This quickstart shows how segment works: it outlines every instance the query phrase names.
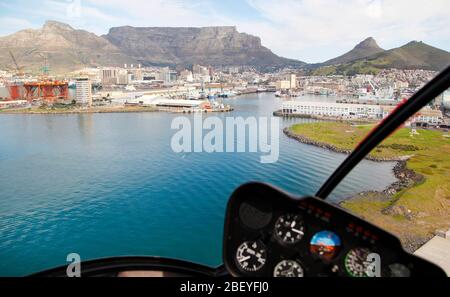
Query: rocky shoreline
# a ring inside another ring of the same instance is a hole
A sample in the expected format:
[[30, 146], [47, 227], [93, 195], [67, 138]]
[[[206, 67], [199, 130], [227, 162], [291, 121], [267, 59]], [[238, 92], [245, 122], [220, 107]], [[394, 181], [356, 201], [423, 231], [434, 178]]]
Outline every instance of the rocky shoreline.
[[[399, 206], [395, 204], [396, 201], [392, 199], [396, 194], [417, 184], [424, 182], [425, 178], [423, 175], [419, 174], [412, 170], [407, 168], [407, 158], [380, 158], [369, 156], [365, 158], [372, 161], [381, 162], [393, 161], [397, 163], [393, 168], [393, 173], [397, 180], [391, 184], [382, 191], [368, 191], [362, 192], [352, 197], [345, 199], [338, 204], [342, 205], [345, 201], [362, 199], [370, 197], [377, 196], [377, 199], [382, 199], [390, 202], [389, 206], [382, 210], [381, 213], [385, 215], [399, 215], [411, 220], [419, 215], [415, 213], [403, 206]], [[283, 131], [286, 136], [302, 143], [330, 150], [338, 153], [351, 154], [351, 150], [340, 149], [333, 145], [316, 141], [294, 133], [288, 128], [284, 128]], [[404, 246], [408, 251], [412, 252], [421, 246], [431, 238], [418, 238], [407, 236], [401, 240]]]
[[276, 110], [278, 111], [273, 112], [273, 115], [278, 117], [295, 118], [313, 119], [323, 121], [344, 122], [353, 122], [362, 124], [362, 123], [366, 124], [371, 123], [376, 123], [376, 121], [374, 120], [369, 119], [347, 118], [340, 117], [324, 116], [317, 115], [295, 114], [288, 114], [284, 113], [280, 110]]
[[[330, 144], [322, 142], [319, 142], [303, 136], [301, 135], [296, 134], [293, 132], [288, 128], [284, 128], [283, 133], [288, 137], [296, 140], [302, 143], [330, 150], [334, 152], [346, 154], [350, 154], [353, 150], [348, 150], [342, 149]], [[378, 162], [395, 161], [405, 161], [405, 158], [383, 158], [370, 156], [366, 156], [366, 159], [369, 160]]]
[[[407, 158], [382, 158], [370, 156], [366, 156], [366, 159], [369, 160], [379, 162], [386, 162], [391, 161], [397, 162], [393, 169], [393, 173], [397, 180], [381, 192], [382, 193], [392, 197], [397, 193], [403, 190], [411, 187], [415, 185], [424, 181], [424, 176], [421, 175], [407, 168]], [[284, 128], [283, 131], [285, 135], [302, 143], [330, 150], [334, 152], [346, 154], [350, 154], [352, 150], [341, 149], [333, 145], [321, 142], [315, 141], [306, 137], [294, 133], [288, 128]]]

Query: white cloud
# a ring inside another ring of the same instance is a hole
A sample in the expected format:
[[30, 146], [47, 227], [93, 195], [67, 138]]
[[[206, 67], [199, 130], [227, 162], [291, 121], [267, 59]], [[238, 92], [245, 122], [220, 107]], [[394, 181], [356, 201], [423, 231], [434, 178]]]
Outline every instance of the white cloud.
[[0, 17], [0, 36], [7, 35], [12, 33], [18, 31], [28, 28], [32, 28], [33, 27], [32, 23], [25, 19], [12, 17]]
[[[263, 44], [279, 55], [311, 62], [319, 62], [339, 55], [350, 49], [358, 42], [369, 36], [373, 36], [383, 48], [397, 47], [411, 40], [422, 40], [431, 44], [436, 44], [450, 51], [450, 0], [345, 0], [246, 0], [258, 16], [244, 20], [240, 17], [227, 14], [217, 9], [212, 0], [57, 0], [45, 0], [41, 6], [28, 12], [41, 18], [65, 21], [78, 28], [82, 28], [103, 35], [110, 27], [126, 25], [139, 26], [197, 26], [236, 25], [239, 31], [260, 36]], [[24, 20], [10, 20], [13, 26], [21, 29], [32, 26]], [[80, 14], [67, 13], [69, 6], [77, 3], [81, 4]], [[4, 19], [2, 25], [12, 27]]]
[[[450, 35], [450, 2], [446, 0], [431, 0], [427, 1], [407, 0], [351, 0], [347, 1], [333, 0], [304, 0], [300, 1], [290, 0], [281, 1], [261, 0], [246, 0], [264, 16], [277, 33], [271, 32], [269, 37], [262, 29], [261, 34], [271, 48], [280, 53], [288, 53], [292, 56], [296, 53], [295, 57], [310, 60], [317, 62], [332, 57], [337, 54], [335, 48], [345, 48], [349, 49], [357, 42], [369, 36], [375, 37], [382, 46], [389, 47], [399, 46], [407, 41], [421, 39], [432, 42], [438, 39], [448, 39]], [[314, 55], [318, 47], [329, 48], [324, 54]], [[287, 50], [282, 48], [288, 43], [294, 48]]]

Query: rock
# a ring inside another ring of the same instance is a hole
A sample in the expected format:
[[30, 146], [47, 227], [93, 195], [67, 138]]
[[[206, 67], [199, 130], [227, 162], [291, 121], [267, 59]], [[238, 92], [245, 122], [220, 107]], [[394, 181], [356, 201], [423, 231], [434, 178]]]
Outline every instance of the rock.
[[23, 67], [25, 71], [41, 72], [45, 56], [48, 60], [51, 72], [61, 73], [67, 71], [79, 69], [88, 66], [97, 66], [101, 65], [116, 66], [121, 66], [125, 63], [133, 63], [135, 60], [129, 57], [118, 48], [105, 39], [94, 34], [83, 30], [77, 30], [66, 24], [53, 21], [47, 21], [41, 29], [36, 30], [32, 29], [23, 30], [11, 35], [0, 38], [0, 48], [5, 50], [0, 50], [0, 65], [12, 65], [12, 60], [9, 53], [10, 50], [16, 57], [18, 64]]
[[124, 26], [111, 28], [108, 34], [103, 37], [132, 57], [145, 65], [190, 65], [194, 64], [211, 65], [250, 65], [258, 67], [295, 66], [304, 66], [304, 62], [279, 57], [262, 45], [260, 38], [244, 33], [239, 33], [235, 27], [227, 26], [194, 28], [190, 27], [136, 27]]

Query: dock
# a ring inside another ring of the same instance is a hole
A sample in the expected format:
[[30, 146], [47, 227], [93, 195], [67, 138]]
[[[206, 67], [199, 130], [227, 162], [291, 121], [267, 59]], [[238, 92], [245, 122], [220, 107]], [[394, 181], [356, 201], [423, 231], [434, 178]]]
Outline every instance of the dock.
[[415, 255], [423, 258], [441, 267], [447, 274], [450, 278], [450, 229], [446, 232], [438, 232], [438, 234], [420, 248], [414, 252]]

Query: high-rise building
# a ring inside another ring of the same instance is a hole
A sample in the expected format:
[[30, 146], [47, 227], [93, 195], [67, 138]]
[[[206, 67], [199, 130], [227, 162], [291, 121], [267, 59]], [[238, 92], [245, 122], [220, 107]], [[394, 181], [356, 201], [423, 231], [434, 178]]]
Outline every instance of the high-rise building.
[[101, 78], [102, 84], [107, 85], [115, 84], [117, 83], [118, 69], [112, 68], [103, 68], [101, 74]]
[[92, 99], [91, 82], [88, 78], [82, 77], [76, 79], [76, 103], [83, 105], [90, 106], [92, 105]]
[[290, 82], [290, 89], [296, 89], [297, 87], [297, 79], [295, 74], [291, 74], [289, 78]]

